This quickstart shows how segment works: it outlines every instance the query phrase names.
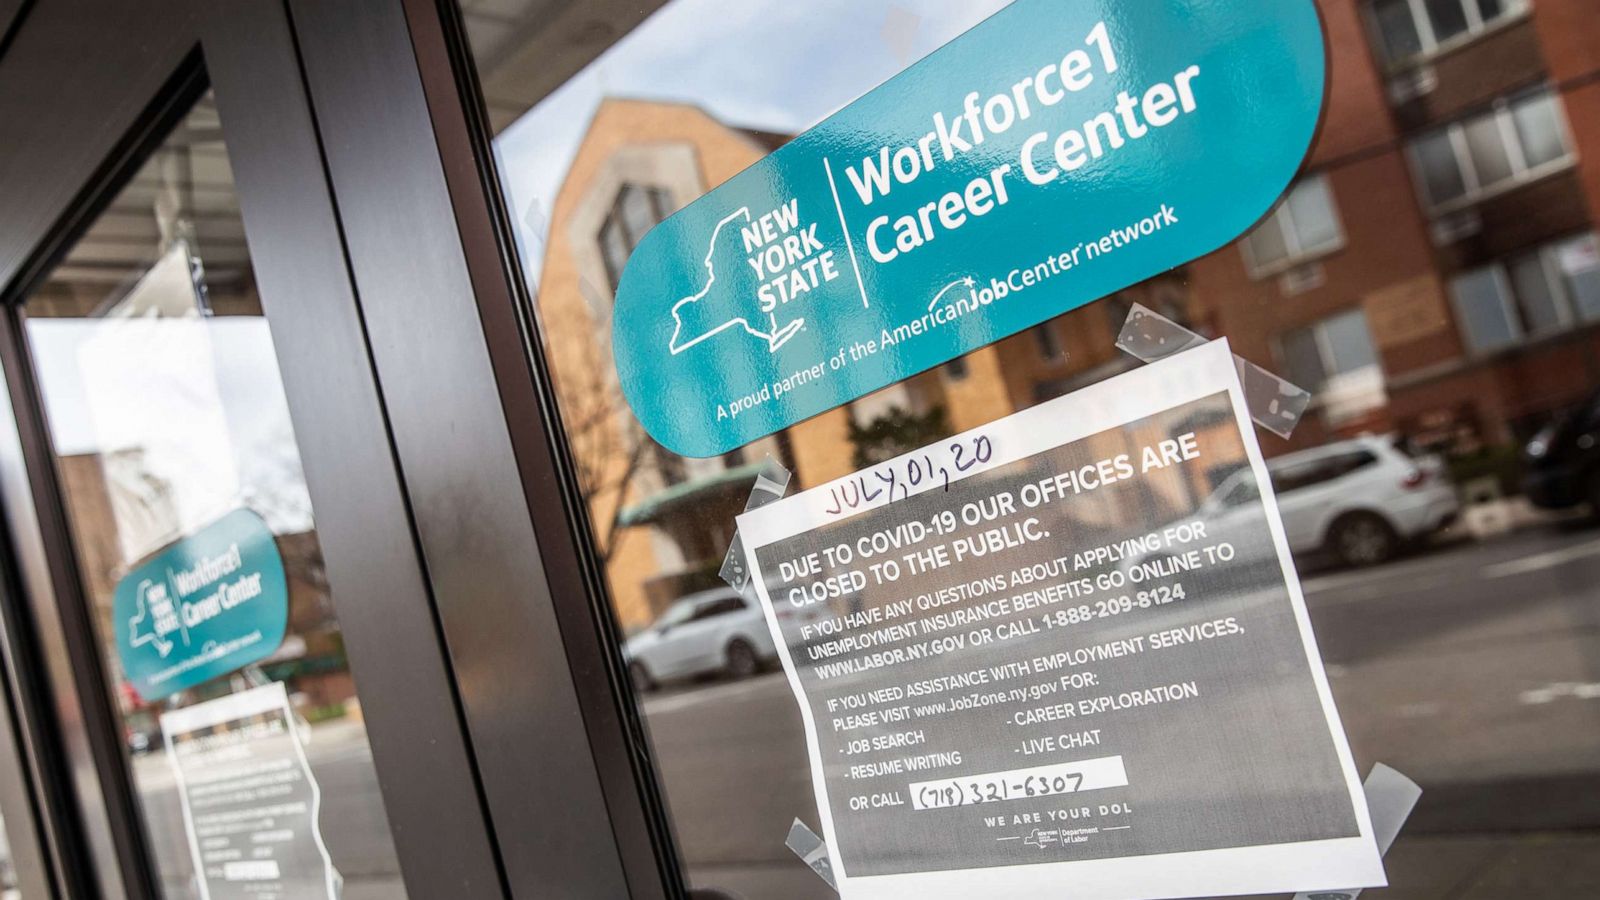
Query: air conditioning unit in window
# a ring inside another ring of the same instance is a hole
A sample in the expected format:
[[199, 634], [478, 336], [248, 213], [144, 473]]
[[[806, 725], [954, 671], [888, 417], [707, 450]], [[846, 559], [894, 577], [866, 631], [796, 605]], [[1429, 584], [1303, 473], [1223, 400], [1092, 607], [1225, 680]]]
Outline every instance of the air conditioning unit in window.
[[1479, 233], [1482, 227], [1482, 219], [1477, 210], [1470, 209], [1440, 217], [1433, 222], [1430, 228], [1431, 236], [1435, 246], [1444, 247]]
[[1282, 294], [1287, 297], [1295, 296], [1322, 286], [1326, 283], [1326, 271], [1321, 263], [1314, 262], [1295, 266], [1287, 270], [1279, 276], [1278, 285]]
[[1435, 90], [1438, 84], [1437, 73], [1433, 66], [1421, 66], [1395, 76], [1389, 80], [1388, 89], [1390, 99], [1393, 105], [1401, 105], [1426, 95]]

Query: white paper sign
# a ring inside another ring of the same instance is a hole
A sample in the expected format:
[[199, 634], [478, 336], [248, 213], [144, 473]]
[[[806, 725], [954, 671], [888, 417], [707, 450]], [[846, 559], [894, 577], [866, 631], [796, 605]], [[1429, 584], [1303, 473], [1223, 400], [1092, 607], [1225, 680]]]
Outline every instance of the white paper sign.
[[339, 897], [342, 881], [330, 858], [319, 829], [321, 793], [305, 755], [302, 737], [283, 682], [276, 682], [163, 714], [161, 720], [167, 755], [177, 780], [199, 895], [204, 900], [284, 900]]
[[1367, 805], [1335, 710], [1230, 351], [1219, 340], [740, 516], [750, 570], [806, 726], [814, 791], [843, 898], [1086, 898], [1114, 900], [1287, 892], [1330, 885], [1380, 886], [1385, 881]]

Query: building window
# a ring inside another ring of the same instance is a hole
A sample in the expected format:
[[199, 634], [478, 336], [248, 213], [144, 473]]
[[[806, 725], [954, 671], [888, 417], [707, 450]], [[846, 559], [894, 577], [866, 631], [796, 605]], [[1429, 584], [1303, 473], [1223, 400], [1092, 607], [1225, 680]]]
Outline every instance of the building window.
[[1253, 277], [1264, 277], [1343, 248], [1345, 238], [1327, 179], [1322, 174], [1300, 180], [1290, 189], [1272, 212], [1242, 241], [1245, 259]]
[[1430, 54], [1470, 41], [1488, 30], [1525, 12], [1529, 6], [1527, 0], [1377, 0], [1372, 6], [1372, 20], [1383, 58], [1392, 65]]
[[1581, 323], [1600, 320], [1600, 242], [1592, 232], [1547, 244], [1532, 252], [1461, 274], [1451, 283], [1452, 296], [1463, 339], [1473, 353], [1488, 353], [1531, 339], [1572, 328]]
[[1344, 376], [1365, 374], [1378, 367], [1378, 359], [1363, 310], [1352, 310], [1287, 333], [1280, 340], [1280, 355], [1287, 379], [1315, 395], [1322, 393]]
[[670, 195], [665, 189], [626, 183], [620, 189], [610, 211], [600, 227], [599, 242], [611, 290], [616, 291], [625, 265], [632, 252], [650, 229], [674, 211]]
[[1065, 352], [1059, 341], [1053, 326], [1053, 321], [1048, 321], [1035, 326], [1032, 331], [1041, 357], [1046, 360], [1057, 360], [1065, 357]]
[[1571, 161], [1571, 149], [1559, 96], [1546, 87], [1496, 102], [1491, 109], [1425, 134], [1411, 142], [1410, 154], [1426, 204], [1436, 213], [1471, 204], [1564, 167]]

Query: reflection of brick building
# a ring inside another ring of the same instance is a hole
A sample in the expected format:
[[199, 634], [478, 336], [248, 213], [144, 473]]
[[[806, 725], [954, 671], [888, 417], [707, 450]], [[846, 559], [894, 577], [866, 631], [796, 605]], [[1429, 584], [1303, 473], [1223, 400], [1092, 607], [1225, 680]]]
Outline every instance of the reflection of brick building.
[[[1245, 240], [1190, 265], [1193, 301], [1206, 331], [1228, 335], [1237, 352], [1318, 392], [1317, 402], [1294, 436], [1295, 445], [1315, 444], [1342, 433], [1395, 429], [1447, 450], [1506, 444], [1553, 409], [1579, 399], [1600, 381], [1600, 266], [1590, 213], [1600, 199], [1600, 22], [1590, 0], [1320, 0], [1330, 42], [1330, 86], [1325, 121], [1305, 171], [1279, 210]], [[1285, 445], [1267, 437], [1269, 453]]]
[[1133, 363], [1113, 345], [1129, 302], [1139, 302], [1210, 334], [1230, 337], [1236, 352], [1314, 391], [1318, 397], [1290, 444], [1263, 434], [1268, 454], [1364, 431], [1397, 430], [1452, 451], [1510, 443], [1528, 424], [1579, 398], [1600, 380], [1600, 248], [1595, 247], [1590, 211], [1600, 199], [1600, 22], [1586, 0], [1319, 0], [1330, 44], [1330, 82], [1325, 119], [1305, 170], [1274, 213], [1242, 240], [1185, 267], [1016, 335], [720, 459], [682, 460], [648, 446], [631, 453], [634, 422], [615, 394], [607, 330], [614, 282], [632, 248], [652, 225], [780, 146], [784, 137], [732, 128], [691, 105], [613, 99], [600, 104], [554, 203], [538, 298], [578, 467], [594, 488], [588, 505], [605, 549], [619, 616], [631, 628], [689, 589], [710, 585], [759, 459], [770, 452], [794, 468], [802, 488], [851, 472], [858, 453], [851, 426], [924, 415], [935, 430], [962, 431], [1117, 373]]
[[664, 452], [644, 438], [622, 404], [612, 373], [608, 327], [615, 280], [631, 248], [658, 221], [764, 156], [774, 146], [767, 136], [725, 127], [698, 109], [679, 105], [615, 100], [603, 103], [596, 113], [554, 203], [539, 282], [538, 302], [574, 458], [588, 495], [591, 517], [605, 552], [619, 614], [628, 625], [649, 619], [651, 609], [712, 577], [707, 571], [731, 540], [732, 517], [754, 479], [749, 466], [769, 453], [792, 461], [783, 444], [804, 442], [808, 481], [832, 476], [822, 471], [847, 468], [849, 453], [833, 459], [824, 450], [843, 444], [844, 413], [827, 414], [726, 457], [687, 461]]
[[[742, 506], [760, 459], [769, 452], [793, 468], [800, 485], [814, 485], [852, 472], [857, 448], [850, 438], [850, 424], [867, 425], [894, 411], [938, 418], [940, 430], [964, 431], [1124, 367], [1110, 340], [1121, 319], [1098, 304], [975, 352], [962, 359], [815, 418], [721, 458], [686, 461], [646, 444], [616, 394], [607, 330], [614, 285], [629, 252], [650, 226], [774, 150], [786, 137], [728, 127], [694, 106], [611, 98], [600, 105], [573, 160], [553, 207], [537, 298], [575, 458], [588, 489], [591, 518], [606, 552], [617, 611], [627, 627], [644, 623], [666, 603], [690, 590], [711, 585], [731, 536], [732, 518]], [[1181, 282], [1169, 277], [1128, 292], [1128, 298], [1181, 315]], [[622, 525], [609, 540], [611, 521]]]

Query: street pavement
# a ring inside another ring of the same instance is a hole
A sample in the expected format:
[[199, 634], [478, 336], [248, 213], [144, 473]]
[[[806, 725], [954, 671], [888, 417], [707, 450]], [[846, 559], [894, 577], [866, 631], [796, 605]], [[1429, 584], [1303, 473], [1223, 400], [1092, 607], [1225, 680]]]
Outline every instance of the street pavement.
[[[1303, 579], [1307, 603], [1338, 707], [1361, 772], [1382, 761], [1418, 781], [1424, 797], [1387, 861], [1393, 887], [1366, 893], [1375, 900], [1471, 900], [1600, 897], [1600, 531], [1551, 525], [1481, 542], [1462, 541], [1371, 570], [1322, 572]], [[746, 681], [698, 683], [649, 697], [643, 706], [681, 849], [695, 885], [733, 891], [751, 900], [829, 898], [832, 892], [783, 846], [794, 818], [818, 826], [801, 721], [789, 686], [780, 672]]]

